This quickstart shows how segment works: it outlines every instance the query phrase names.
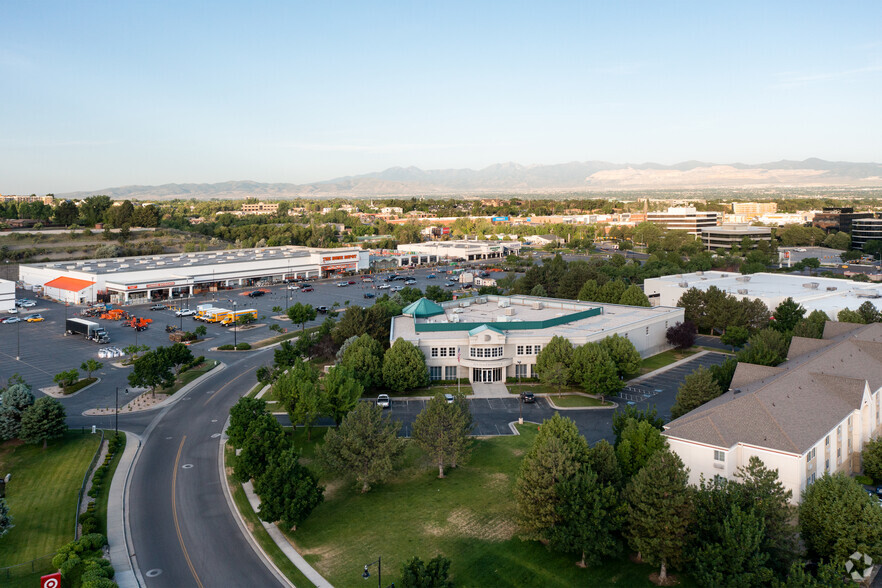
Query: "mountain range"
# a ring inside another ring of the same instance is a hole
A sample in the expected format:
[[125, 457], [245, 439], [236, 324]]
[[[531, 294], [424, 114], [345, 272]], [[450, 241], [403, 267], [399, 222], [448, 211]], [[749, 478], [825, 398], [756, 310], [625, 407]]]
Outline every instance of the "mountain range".
[[209, 184], [167, 184], [156, 186], [133, 185], [55, 195], [66, 198], [81, 198], [97, 194], [108, 195], [115, 199], [237, 199], [250, 197], [262, 199], [317, 198], [363, 198], [389, 196], [445, 196], [491, 194], [545, 194], [567, 192], [597, 192], [601, 191], [742, 188], [767, 189], [841, 187], [869, 188], [882, 187], [882, 163], [833, 162], [812, 158], [801, 161], [786, 160], [760, 164], [722, 164], [694, 161], [665, 165], [653, 163], [621, 164], [599, 161], [577, 162], [549, 165], [496, 164], [480, 169], [451, 169], [425, 170], [414, 167], [393, 167], [380, 172], [344, 177], [307, 184], [265, 183], [250, 181], [231, 181]]

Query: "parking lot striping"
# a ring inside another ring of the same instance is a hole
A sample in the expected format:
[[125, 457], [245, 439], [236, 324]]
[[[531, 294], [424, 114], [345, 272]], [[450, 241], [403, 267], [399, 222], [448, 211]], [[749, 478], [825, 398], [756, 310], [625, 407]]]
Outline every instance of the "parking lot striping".
[[174, 522], [178, 538], [187, 563], [191, 572], [199, 587], [203, 588], [203, 584], [197, 574], [184, 543], [177, 514], [176, 503], [176, 483], [178, 467], [183, 447], [187, 437], [184, 435], [182, 439], [175, 459], [173, 472], [172, 487], [172, 501]]
[[34, 369], [48, 376], [52, 376], [54, 375], [24, 360], [16, 360], [15, 357], [0, 351], [0, 354], [4, 355], [13, 361], [16, 361], [21, 364], [25, 365]]
[[211, 401], [215, 397], [228, 386], [232, 384], [240, 378], [247, 374], [251, 371], [256, 369], [256, 367], [252, 367], [230, 381], [220, 388], [206, 400], [203, 406], [207, 406]]

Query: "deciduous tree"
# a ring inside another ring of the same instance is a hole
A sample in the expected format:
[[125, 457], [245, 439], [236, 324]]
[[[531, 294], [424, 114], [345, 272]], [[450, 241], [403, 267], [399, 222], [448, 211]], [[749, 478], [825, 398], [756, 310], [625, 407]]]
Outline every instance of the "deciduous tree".
[[639, 373], [641, 362], [641, 358], [633, 343], [628, 338], [615, 334], [602, 339], [599, 343], [608, 353], [615, 365], [617, 374], [620, 378], [628, 378]]
[[238, 480], [245, 482], [253, 478], [260, 478], [266, 470], [273, 455], [288, 446], [289, 442], [280, 425], [273, 415], [266, 412], [257, 416], [248, 426], [242, 444], [241, 451], [235, 461], [234, 474]]
[[322, 382], [324, 390], [324, 402], [330, 415], [339, 427], [343, 417], [355, 407], [364, 391], [364, 387], [358, 382], [353, 371], [344, 365], [337, 365], [329, 370]]
[[641, 288], [635, 285], [630, 285], [623, 293], [618, 302], [620, 304], [624, 305], [637, 306], [650, 307], [651, 305], [647, 297]]
[[672, 345], [678, 349], [686, 349], [694, 345], [696, 337], [696, 328], [695, 324], [688, 320], [681, 323], [678, 323], [673, 326], [668, 328], [666, 335], [667, 341]]
[[710, 370], [700, 366], [699, 369], [686, 376], [678, 391], [675, 402], [671, 409], [671, 418], [676, 419], [709, 401], [721, 395], [722, 391], [715, 381]]
[[738, 326], [730, 325], [725, 331], [721, 337], [721, 343], [731, 346], [734, 352], [735, 348], [743, 346], [749, 338], [749, 332], [747, 328]]
[[383, 346], [366, 333], [359, 337], [344, 351], [341, 361], [342, 365], [352, 370], [365, 389], [369, 390], [380, 386], [383, 381]]
[[620, 407], [614, 412], [612, 420], [612, 426], [614, 437], [614, 446], [618, 446], [621, 441], [623, 432], [630, 420], [638, 421], [647, 421], [653, 427], [660, 431], [663, 431], [664, 420], [658, 416], [657, 410], [654, 405], [652, 408], [639, 409], [632, 405], [625, 405], [624, 408]]
[[87, 378], [92, 378], [92, 373], [102, 368], [103, 364], [92, 358], [91, 358], [81, 364], [80, 369], [87, 373]]
[[311, 305], [298, 302], [287, 310], [287, 317], [295, 324], [300, 324], [302, 331], [305, 327], [305, 323], [315, 319], [317, 315], [315, 308]]
[[586, 392], [599, 395], [603, 397], [617, 394], [622, 387], [622, 383], [618, 376], [615, 363], [604, 346], [599, 343], [589, 342], [575, 349], [570, 370], [570, 379], [576, 381]]
[[469, 436], [473, 427], [472, 416], [464, 396], [458, 395], [454, 397], [454, 402], [448, 404], [443, 394], [439, 392], [428, 402], [426, 406], [417, 416], [412, 427], [411, 437], [438, 467], [439, 478], [445, 478], [444, 469], [448, 464], [454, 467], [468, 456], [471, 444]]
[[230, 410], [230, 421], [226, 431], [230, 445], [235, 448], [240, 449], [245, 440], [248, 427], [251, 423], [263, 414], [267, 414], [266, 405], [264, 400], [246, 396], [242, 396]]
[[7, 504], [5, 498], [0, 497], [0, 539], [14, 527], [12, 516], [9, 513], [9, 509]]
[[420, 558], [415, 556], [402, 565], [400, 583], [405, 588], [452, 588], [454, 584], [449, 578], [450, 560], [442, 556], [438, 555], [426, 564]]
[[323, 487], [318, 484], [317, 477], [306, 467], [299, 463], [299, 455], [293, 447], [286, 447], [272, 452], [266, 471], [255, 481], [254, 490], [260, 496], [261, 502], [258, 514], [262, 520], [269, 522], [281, 521], [287, 528], [296, 529], [323, 500]]
[[385, 353], [383, 361], [383, 379], [386, 385], [392, 390], [399, 393], [409, 389], [420, 387], [428, 384], [428, 373], [425, 361], [425, 357], [421, 350], [405, 339], [398, 338], [394, 343]]
[[877, 483], [882, 482], [882, 438], [878, 437], [874, 437], [865, 443], [862, 453], [862, 461], [864, 473], [869, 476]]
[[788, 297], [777, 306], [773, 314], [773, 320], [769, 323], [772, 328], [782, 333], [791, 333], [798, 322], [802, 319], [806, 312], [805, 308], [795, 302], [792, 298]]
[[747, 347], [738, 352], [737, 357], [739, 362], [770, 366], [776, 366], [786, 360], [789, 344], [780, 331], [770, 329], [764, 329], [751, 336], [747, 343]]

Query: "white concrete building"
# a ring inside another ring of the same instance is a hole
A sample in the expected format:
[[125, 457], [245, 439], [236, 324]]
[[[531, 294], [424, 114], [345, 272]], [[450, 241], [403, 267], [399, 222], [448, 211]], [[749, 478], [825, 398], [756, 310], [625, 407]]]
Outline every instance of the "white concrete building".
[[469, 261], [494, 258], [503, 258], [510, 254], [516, 254], [520, 251], [521, 243], [516, 241], [488, 241], [453, 240], [451, 241], [438, 241], [419, 243], [402, 244], [397, 246], [398, 253], [426, 259], [417, 263], [445, 260], [458, 261]]
[[[19, 278], [26, 288], [42, 287], [47, 296], [75, 303], [96, 302], [99, 294], [107, 294], [112, 302], [121, 303], [177, 298], [220, 289], [247, 286], [262, 282], [281, 282], [288, 278], [317, 278], [369, 269], [369, 251], [351, 247], [323, 249], [291, 246], [133, 257], [54, 262], [20, 265]], [[79, 287], [82, 282], [91, 282], [87, 287], [74, 291], [69, 289]], [[60, 278], [67, 278], [73, 281], [52, 282]]]
[[696, 236], [700, 233], [701, 229], [717, 226], [721, 223], [723, 215], [721, 213], [710, 211], [698, 211], [693, 207], [670, 207], [664, 212], [648, 212], [646, 220], [661, 225], [670, 230], [684, 230]]
[[731, 250], [733, 245], [741, 247], [746, 236], [751, 242], [751, 248], [757, 248], [760, 241], [771, 244], [771, 227], [755, 227], [744, 224], [724, 224], [719, 226], [701, 228], [700, 237], [706, 250], [713, 251], [720, 249]]
[[657, 307], [653, 308], [582, 302], [529, 296], [500, 296], [488, 295], [437, 304], [424, 298], [405, 308], [403, 315], [392, 318], [390, 338], [392, 342], [401, 337], [419, 347], [425, 356], [431, 380], [466, 378], [475, 383], [491, 383], [536, 376], [535, 366], [537, 355], [554, 335], [563, 336], [577, 346], [616, 334], [628, 338], [643, 358], [671, 348], [666, 339], [667, 328], [683, 321], [684, 312], [682, 308]]
[[865, 301], [870, 300], [877, 308], [882, 311], [882, 284], [863, 283], [840, 279], [788, 274], [759, 273], [747, 275], [731, 272], [706, 271], [687, 274], [677, 274], [644, 280], [644, 291], [652, 305], [675, 306], [684, 292], [693, 287], [705, 291], [713, 286], [738, 298], [760, 299], [771, 311], [786, 299], [791, 298], [810, 312], [814, 310], [824, 311], [831, 320], [836, 320], [839, 310], [848, 309], [855, 310]]
[[672, 450], [676, 452], [689, 470], [690, 482], [697, 485], [701, 476], [711, 478], [718, 475], [732, 480], [737, 469], [748, 465], [749, 459], [756, 455], [768, 468], [777, 470], [782, 485], [793, 492], [793, 502], [798, 503], [805, 488], [825, 473], [860, 471], [860, 454], [865, 443], [882, 429], [882, 324], [863, 325], [827, 322], [823, 340], [793, 337], [788, 360], [776, 367], [739, 363], [728, 392], [666, 425], [664, 433]]
[[10, 280], [0, 279], [0, 313], [5, 313], [15, 307], [15, 282]]

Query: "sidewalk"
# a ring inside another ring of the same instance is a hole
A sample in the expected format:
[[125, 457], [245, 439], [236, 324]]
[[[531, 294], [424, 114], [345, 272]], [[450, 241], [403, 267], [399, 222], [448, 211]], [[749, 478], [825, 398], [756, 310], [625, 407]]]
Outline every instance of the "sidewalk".
[[668, 365], [664, 366], [653, 371], [625, 382], [626, 385], [633, 385], [656, 376], [672, 369], [701, 357], [710, 353], [716, 353], [710, 351], [704, 350]]
[[120, 432], [126, 435], [126, 445], [110, 486], [107, 510], [107, 537], [109, 545], [109, 557], [115, 571], [114, 581], [122, 588], [140, 588], [141, 584], [136, 577], [129, 554], [129, 549], [127, 543], [128, 528], [125, 507], [125, 494], [132, 464], [141, 444], [141, 438], [131, 433]]

